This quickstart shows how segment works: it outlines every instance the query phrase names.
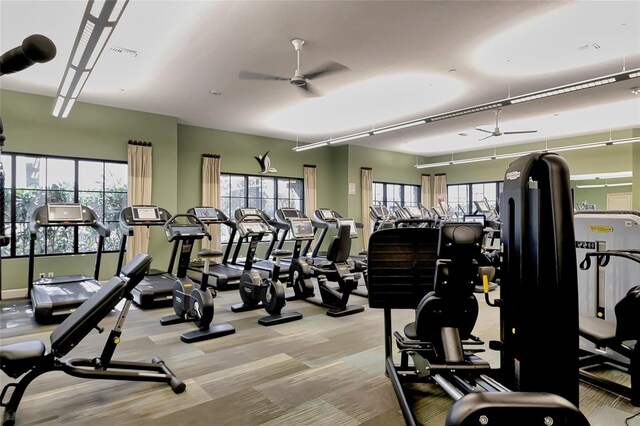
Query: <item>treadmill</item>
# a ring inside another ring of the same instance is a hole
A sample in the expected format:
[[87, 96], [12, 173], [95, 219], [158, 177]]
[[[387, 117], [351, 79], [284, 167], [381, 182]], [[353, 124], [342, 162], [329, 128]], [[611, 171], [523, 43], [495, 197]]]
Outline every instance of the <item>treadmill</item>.
[[[243, 267], [224, 263], [228, 257], [237, 231], [235, 227], [235, 222], [229, 220], [228, 216], [218, 208], [198, 206], [190, 209], [186, 212], [194, 215], [206, 225], [220, 225], [224, 224], [230, 227], [232, 230], [224, 259], [221, 263], [211, 263], [209, 269], [209, 276], [208, 285], [218, 290], [222, 290], [237, 289], [243, 273]], [[186, 275], [194, 281], [200, 283], [202, 276], [202, 270], [204, 262], [198, 261], [191, 261]]]
[[[175, 279], [171, 272], [173, 260], [176, 256], [173, 252], [168, 272], [155, 269], [151, 269], [146, 277], [132, 290], [133, 300], [138, 306], [144, 309], [168, 306], [172, 306], [172, 292]], [[134, 235], [134, 227], [162, 227], [172, 216], [166, 209], [153, 205], [134, 205], [123, 209], [120, 213], [119, 223], [122, 234], [121, 243], [116, 275], [119, 276], [123, 264], [126, 248], [127, 238]]]
[[[60, 322], [74, 311], [85, 301], [100, 289], [99, 274], [101, 258], [105, 240], [110, 234], [110, 229], [102, 224], [95, 212], [90, 208], [77, 203], [52, 203], [36, 208], [32, 214], [29, 226], [30, 236], [28, 285], [28, 297], [31, 301], [36, 322], [43, 324]], [[93, 277], [82, 275], [64, 275], [52, 277], [42, 277], [34, 282], [35, 256], [35, 246], [38, 230], [42, 228], [61, 227], [77, 227], [83, 226], [90, 227], [96, 231], [99, 236], [94, 273]]]
[[[324, 254], [319, 252], [319, 250], [323, 243], [327, 233], [330, 228], [338, 229], [341, 220], [343, 223], [346, 219], [334, 210], [325, 208], [321, 208], [314, 212], [315, 219], [312, 221], [315, 229], [321, 229], [315, 246], [312, 252], [311, 257], [315, 258], [320, 257], [324, 257]], [[349, 223], [351, 226], [351, 239], [358, 238], [357, 229], [364, 228], [363, 224], [352, 219], [348, 219], [354, 223]], [[360, 254], [358, 255], [350, 255], [350, 258], [354, 261], [366, 263], [368, 257], [364, 254]], [[302, 255], [306, 255], [308, 250], [309, 242], [305, 247]]]
[[[254, 208], [238, 208], [234, 214], [236, 222], [245, 221], [248, 217], [250, 222], [252, 216], [260, 216], [265, 222], [270, 224], [274, 223], [272, 219], [260, 209]], [[277, 239], [277, 231], [275, 231], [270, 244], [267, 250], [266, 255], [267, 259], [261, 260], [255, 260], [252, 265], [252, 269], [267, 273], [269, 278], [273, 278], [271, 275], [273, 270], [274, 262], [269, 261], [268, 257], [275, 244], [275, 239]], [[237, 258], [244, 239], [242, 236], [238, 235], [236, 246], [233, 257], [231, 261], [234, 265], [244, 266], [246, 258]], [[290, 263], [283, 263], [281, 260], [279, 278], [282, 283], [286, 283], [288, 280]], [[231, 244], [232, 240], [230, 236], [229, 244]]]

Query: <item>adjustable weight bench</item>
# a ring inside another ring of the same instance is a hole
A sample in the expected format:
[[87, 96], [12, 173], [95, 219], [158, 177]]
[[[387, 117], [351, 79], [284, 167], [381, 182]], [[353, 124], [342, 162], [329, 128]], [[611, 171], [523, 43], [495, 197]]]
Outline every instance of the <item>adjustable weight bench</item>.
[[[150, 363], [119, 361], [111, 360], [120, 338], [123, 324], [133, 299], [131, 292], [148, 272], [152, 259], [148, 254], [140, 253], [121, 269], [121, 277], [114, 277], [60, 324], [50, 335], [51, 351], [47, 353], [45, 345], [42, 341], [28, 341], [0, 347], [0, 369], [14, 379], [24, 375], [19, 382], [6, 384], [0, 395], [0, 406], [5, 408], [3, 426], [13, 425], [15, 421], [15, 414], [28, 385], [38, 376], [51, 371], [62, 371], [72, 376], [88, 379], [99, 379], [162, 382], [169, 384], [175, 393], [184, 392], [185, 384], [178, 379], [160, 358], [154, 357]], [[112, 330], [100, 356], [92, 359], [78, 358], [63, 361], [59, 359], [69, 353], [94, 328], [102, 332], [99, 324], [116, 306], [123, 298], [127, 300]]]

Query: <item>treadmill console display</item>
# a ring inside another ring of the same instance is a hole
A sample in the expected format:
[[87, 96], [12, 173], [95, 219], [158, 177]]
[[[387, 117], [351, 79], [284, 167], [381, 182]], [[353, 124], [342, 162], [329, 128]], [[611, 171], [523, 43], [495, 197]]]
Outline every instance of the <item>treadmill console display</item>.
[[285, 219], [292, 218], [297, 218], [299, 217], [298, 212], [296, 209], [292, 209], [283, 208], [281, 211]]
[[318, 211], [320, 215], [320, 219], [324, 220], [325, 221], [335, 221], [336, 219], [335, 215], [333, 214], [332, 210], [327, 209], [323, 209]]
[[307, 238], [313, 238], [314, 236], [312, 223], [310, 219], [300, 218], [290, 218], [291, 232], [294, 238], [298, 239]]
[[258, 210], [257, 209], [249, 208], [242, 208], [240, 210], [243, 217], [248, 216], [258, 216], [259, 214]]
[[490, 208], [486, 202], [482, 201], [476, 201], [475, 203], [478, 210], [483, 213], [490, 212]]
[[79, 204], [47, 204], [48, 212], [48, 218], [49, 222], [79, 222], [83, 220], [82, 206]]
[[268, 233], [272, 230], [265, 224], [261, 222], [244, 222], [237, 225], [241, 234], [245, 235], [249, 235], [261, 233]]
[[350, 237], [353, 238], [357, 238], [357, 230], [356, 226], [355, 221], [354, 219], [337, 219], [338, 228], [344, 225], [349, 225], [350, 227]]
[[174, 235], [189, 236], [198, 236], [204, 234], [204, 233], [201, 227], [192, 225], [177, 225], [175, 226], [171, 226], [171, 231]]
[[485, 221], [485, 217], [482, 213], [478, 215], [464, 215], [463, 221], [465, 222], [478, 223], [482, 224], [484, 227]]
[[197, 207], [193, 209], [196, 217], [202, 220], [208, 219], [212, 219], [214, 220], [218, 219], [218, 214], [215, 208], [199, 207]]
[[408, 206], [406, 207], [405, 208], [408, 213], [409, 213], [412, 218], [422, 218], [422, 212], [418, 207], [412, 206]]
[[156, 206], [132, 206], [131, 208], [134, 221], [162, 221], [159, 210]]

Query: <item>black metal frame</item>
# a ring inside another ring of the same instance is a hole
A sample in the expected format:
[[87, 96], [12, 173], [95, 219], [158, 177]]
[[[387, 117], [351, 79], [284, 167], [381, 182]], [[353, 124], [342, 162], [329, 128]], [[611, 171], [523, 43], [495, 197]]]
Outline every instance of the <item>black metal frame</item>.
[[[40, 375], [52, 371], [61, 371], [69, 375], [85, 379], [97, 379], [157, 382], [169, 384], [175, 393], [182, 393], [186, 387], [160, 358], [154, 357], [149, 363], [112, 360], [112, 356], [121, 340], [122, 328], [133, 300], [131, 289], [140, 282], [149, 269], [151, 258], [145, 254], [139, 254], [126, 266], [128, 282], [116, 277], [112, 278], [110, 290], [102, 294], [97, 293], [60, 325], [52, 334], [52, 350], [37, 359], [28, 360], [36, 365], [25, 373], [19, 373], [14, 375], [23, 378], [17, 382], [5, 385], [0, 396], [0, 406], [5, 408], [3, 425], [14, 425], [16, 411], [29, 384]], [[84, 358], [76, 358], [65, 361], [59, 359], [77, 345], [91, 329], [95, 328], [101, 331], [98, 324], [124, 297], [125, 302], [118, 318], [111, 331], [100, 356], [92, 359]], [[6, 402], [10, 389], [12, 389], [10, 399]]]
[[413, 184], [393, 182], [379, 181], [373, 181], [372, 186], [376, 184], [383, 184], [383, 200], [373, 200], [373, 202], [382, 202], [386, 206], [388, 206], [387, 189], [387, 185], [399, 185], [402, 187], [401, 196], [401, 202], [404, 207], [406, 202], [404, 198], [405, 193], [404, 192], [405, 186], [408, 186], [417, 188], [418, 197], [418, 201], [416, 201], [418, 207], [423, 201], [421, 198], [421, 189], [420, 191], [421, 186], [418, 184]]
[[[127, 164], [127, 161], [98, 159], [94, 158], [78, 157], [43, 154], [39, 154], [12, 152], [5, 151], [4, 154], [10, 155], [12, 166], [11, 187], [10, 202], [11, 211], [10, 215], [11, 221], [9, 225], [11, 236], [11, 243], [9, 256], [3, 258], [5, 259], [18, 258], [24, 258], [29, 256], [28, 254], [22, 255], [16, 255], [16, 249], [15, 245], [16, 237], [16, 225], [21, 223], [28, 224], [28, 222], [16, 222], [16, 190], [33, 190], [45, 192], [45, 201], [46, 203], [47, 193], [52, 190], [46, 188], [42, 189], [38, 188], [16, 188], [15, 182], [16, 170], [16, 157], [19, 156], [37, 158], [69, 160], [74, 161], [75, 177], [76, 177], [73, 190], [66, 190], [66, 192], [73, 192], [75, 203], [79, 202], [79, 196], [80, 192], [101, 192], [104, 206], [106, 194], [111, 193], [123, 193], [119, 191], [113, 192], [105, 191], [103, 178], [103, 188], [99, 191], [80, 191], [78, 179], [80, 161], [85, 161], [100, 162], [104, 164], [108, 163], [119, 164]], [[74, 230], [74, 248], [73, 252], [65, 253], [52, 253], [36, 254], [37, 257], [67, 256], [71, 255], [96, 253], [94, 251], [80, 252], [78, 247], [79, 239], [78, 233]], [[103, 251], [106, 253], [116, 253], [118, 249]], [[117, 224], [117, 221], [107, 221], [103, 223], [113, 223]], [[105, 213], [103, 208], [102, 220], [104, 221]]]

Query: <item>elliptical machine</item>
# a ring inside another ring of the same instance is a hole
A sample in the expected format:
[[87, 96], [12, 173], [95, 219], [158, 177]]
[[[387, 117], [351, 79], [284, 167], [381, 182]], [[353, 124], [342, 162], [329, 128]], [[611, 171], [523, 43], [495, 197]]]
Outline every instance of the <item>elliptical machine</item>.
[[[223, 253], [207, 249], [197, 254], [206, 260], [200, 286], [196, 287], [193, 281], [186, 276], [194, 241], [211, 237], [205, 224], [192, 214], [179, 214], [174, 216], [165, 223], [164, 228], [168, 241], [174, 243], [173, 253], [168, 273], [172, 273], [173, 264], [178, 247], [181, 243], [177, 274], [173, 287], [173, 307], [176, 314], [160, 318], [160, 324], [164, 326], [185, 322], [193, 322], [199, 329], [181, 335], [181, 341], [189, 343], [216, 338], [235, 333], [235, 328], [229, 324], [220, 324], [211, 326], [214, 314], [214, 297], [207, 287], [209, 262], [211, 258], [220, 257]], [[183, 223], [178, 222], [178, 218], [183, 218]]]
[[281, 250], [274, 250], [271, 254], [276, 259], [271, 276], [273, 278], [265, 278], [252, 268], [258, 244], [266, 234], [273, 234], [275, 239], [275, 232], [265, 220], [257, 209], [241, 209], [241, 217], [236, 224], [241, 239], [250, 239], [244, 270], [239, 286], [242, 303], [231, 305], [232, 312], [242, 312], [260, 308], [264, 308], [269, 315], [263, 317], [258, 320], [259, 324], [267, 326], [289, 322], [302, 319], [302, 314], [298, 312], [288, 312], [282, 313], [282, 309], [286, 305], [285, 288], [279, 280], [280, 268], [280, 259], [291, 255], [291, 251]]

